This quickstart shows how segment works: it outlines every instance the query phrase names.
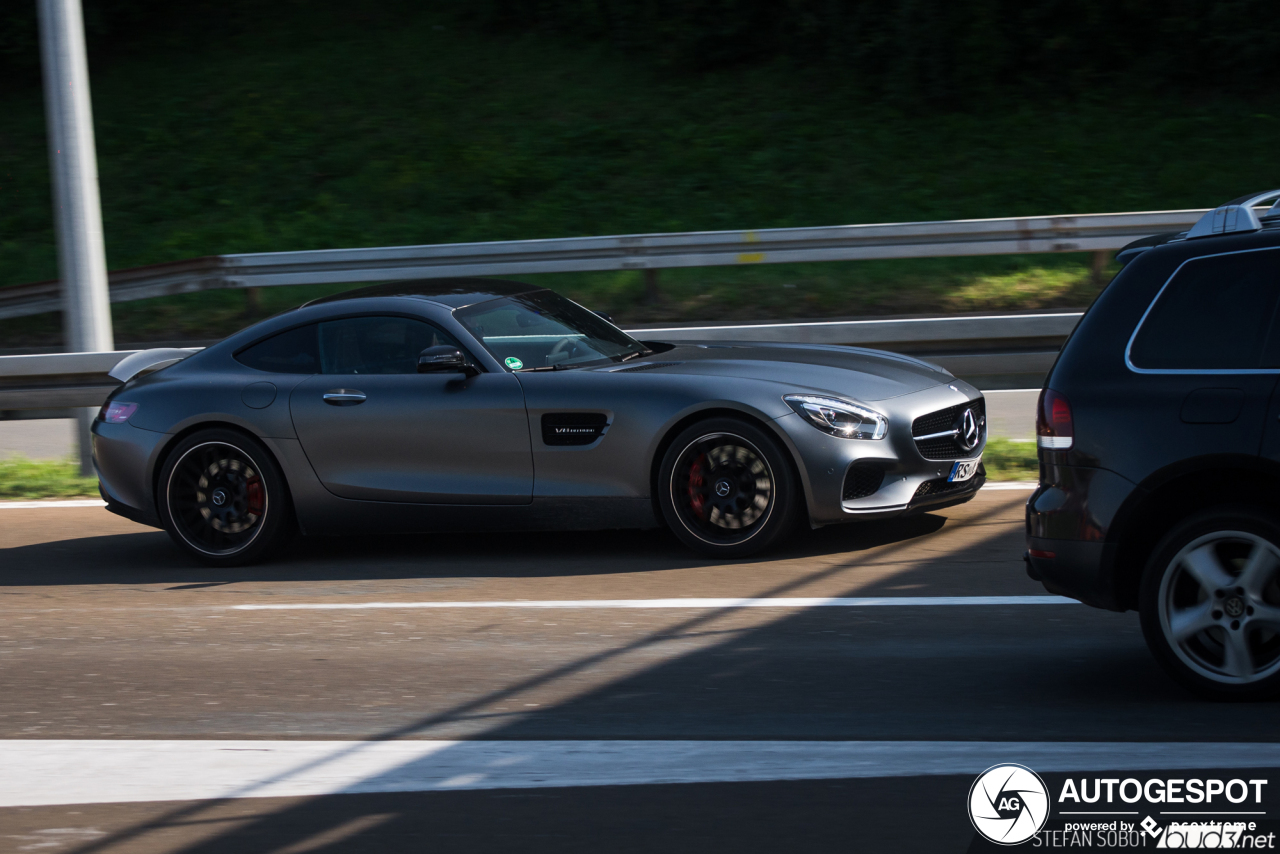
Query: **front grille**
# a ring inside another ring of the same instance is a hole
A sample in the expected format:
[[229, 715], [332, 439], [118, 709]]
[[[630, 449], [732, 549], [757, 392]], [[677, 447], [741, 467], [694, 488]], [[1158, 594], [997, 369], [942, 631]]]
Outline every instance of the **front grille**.
[[859, 465], [855, 464], [848, 469], [843, 486], [842, 499], [846, 501], [867, 497], [878, 491], [883, 482], [885, 474], [885, 470], [865, 465]]
[[924, 458], [936, 460], [961, 459], [971, 457], [986, 436], [985, 402], [983, 398], [946, 408], [917, 418], [912, 425], [912, 437], [926, 436], [955, 429], [960, 423], [963, 411], [971, 408], [980, 431], [978, 442], [974, 449], [964, 449], [956, 436], [944, 436], [928, 439], [916, 439], [917, 448]]
[[655, 362], [653, 363], [646, 363], [634, 366], [618, 369], [612, 372], [637, 372], [673, 366], [683, 364], [680, 362]]

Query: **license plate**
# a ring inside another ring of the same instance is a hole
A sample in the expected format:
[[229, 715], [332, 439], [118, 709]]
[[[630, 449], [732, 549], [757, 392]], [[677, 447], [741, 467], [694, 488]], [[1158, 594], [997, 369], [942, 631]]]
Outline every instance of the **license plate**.
[[962, 482], [971, 479], [977, 471], [981, 458], [976, 460], [955, 462], [948, 478], [948, 482]]

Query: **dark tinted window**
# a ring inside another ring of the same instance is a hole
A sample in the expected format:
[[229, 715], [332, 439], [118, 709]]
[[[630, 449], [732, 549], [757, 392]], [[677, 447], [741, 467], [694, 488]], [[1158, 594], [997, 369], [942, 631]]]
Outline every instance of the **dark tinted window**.
[[283, 332], [256, 344], [236, 354], [235, 358], [244, 365], [260, 370], [279, 373], [313, 374], [319, 372], [320, 363], [317, 342], [317, 326], [312, 324]]
[[416, 374], [419, 354], [426, 348], [444, 344], [459, 346], [455, 339], [431, 324], [410, 318], [387, 316], [345, 318], [320, 323], [321, 374]]
[[1250, 369], [1264, 366], [1263, 350], [1275, 318], [1277, 301], [1280, 296], [1280, 252], [1262, 251], [1188, 261], [1175, 275], [1151, 309], [1133, 343], [1130, 358], [1135, 367], [1153, 369]]

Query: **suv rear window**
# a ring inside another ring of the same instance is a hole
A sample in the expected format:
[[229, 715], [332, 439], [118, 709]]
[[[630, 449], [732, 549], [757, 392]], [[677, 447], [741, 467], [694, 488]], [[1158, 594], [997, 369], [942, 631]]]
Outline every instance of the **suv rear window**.
[[1264, 366], [1264, 351], [1275, 320], [1277, 302], [1280, 297], [1280, 255], [1275, 251], [1261, 251], [1194, 259], [1185, 263], [1164, 288], [1142, 323], [1128, 353], [1131, 364], [1138, 369], [1173, 370], [1225, 370], [1256, 369]]

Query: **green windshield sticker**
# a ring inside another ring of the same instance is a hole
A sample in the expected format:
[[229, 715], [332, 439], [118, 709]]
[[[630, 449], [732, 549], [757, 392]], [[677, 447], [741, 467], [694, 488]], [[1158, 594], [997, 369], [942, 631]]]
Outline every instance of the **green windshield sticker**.
[[518, 370], [523, 367], [523, 363], [519, 358], [513, 357], [507, 357], [505, 360], [505, 365], [512, 370]]

